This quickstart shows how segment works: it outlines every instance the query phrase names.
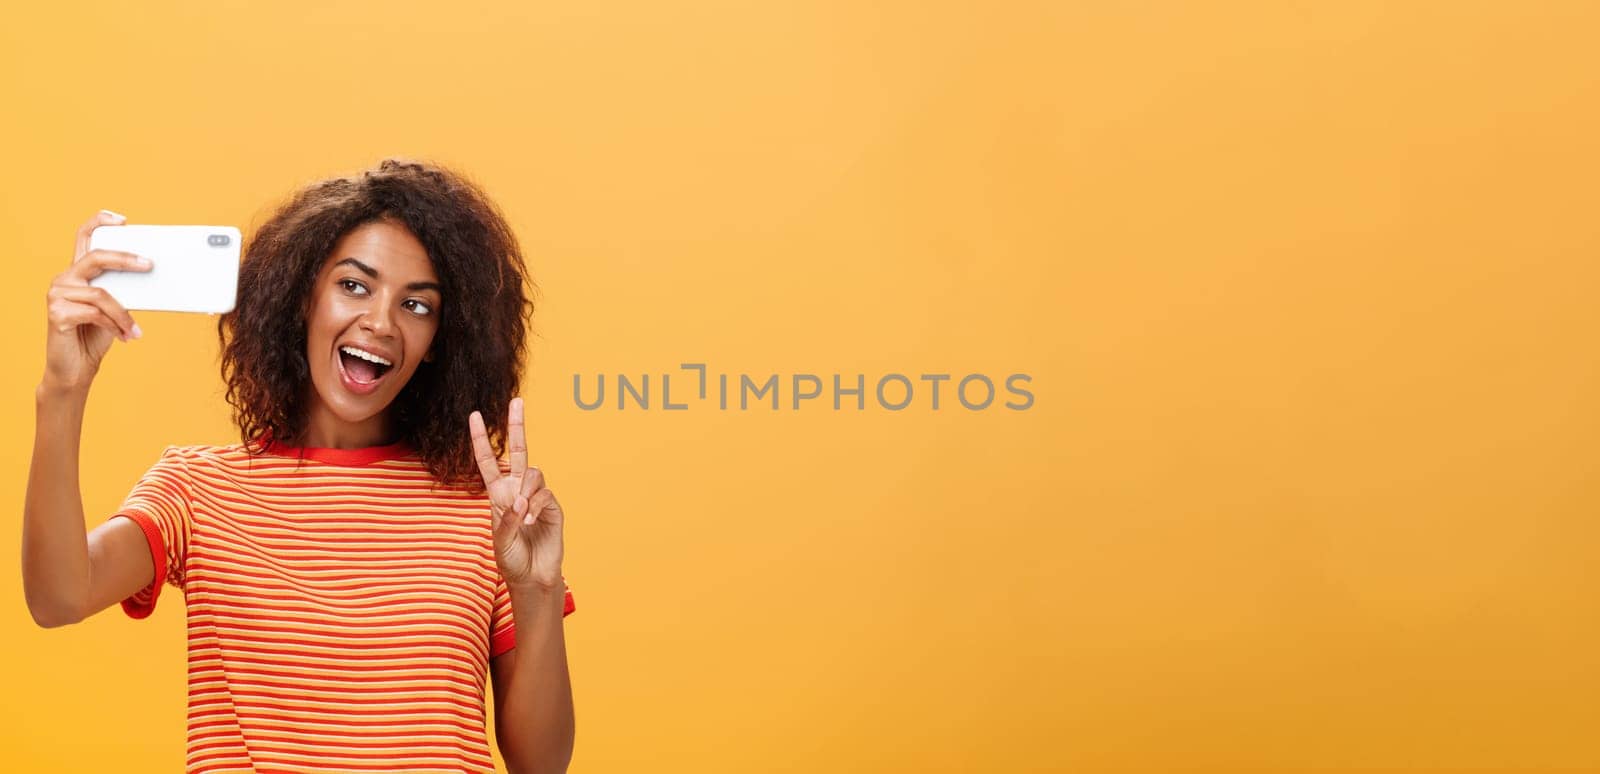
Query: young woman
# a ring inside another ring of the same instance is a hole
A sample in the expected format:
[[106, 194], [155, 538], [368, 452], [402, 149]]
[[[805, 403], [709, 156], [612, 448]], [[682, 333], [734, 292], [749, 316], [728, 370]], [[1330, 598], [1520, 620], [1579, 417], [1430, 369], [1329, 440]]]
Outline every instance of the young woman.
[[573, 751], [574, 719], [562, 624], [575, 605], [561, 573], [563, 513], [540, 471], [528, 465], [519, 386], [529, 302], [523, 260], [509, 226], [486, 197], [463, 178], [434, 166], [388, 160], [362, 174], [315, 183], [296, 194], [252, 237], [241, 265], [236, 309], [219, 320], [223, 377], [243, 442], [230, 445], [169, 446], [113, 516], [86, 534], [78, 481], [78, 445], [89, 386], [113, 341], [142, 335], [129, 312], [88, 280], [107, 270], [146, 271], [151, 266], [136, 255], [86, 249], [92, 229], [125, 220], [103, 211], [79, 228], [74, 263], [50, 286], [46, 370], [36, 392], [37, 432], [25, 506], [23, 561], [25, 595], [34, 620], [46, 628], [75, 623], [117, 602], [131, 618], [149, 616], [165, 583], [183, 590], [188, 622], [188, 771], [313, 770], [492, 771], [485, 726], [485, 673], [492, 674], [497, 743], [512, 772], [564, 771]]

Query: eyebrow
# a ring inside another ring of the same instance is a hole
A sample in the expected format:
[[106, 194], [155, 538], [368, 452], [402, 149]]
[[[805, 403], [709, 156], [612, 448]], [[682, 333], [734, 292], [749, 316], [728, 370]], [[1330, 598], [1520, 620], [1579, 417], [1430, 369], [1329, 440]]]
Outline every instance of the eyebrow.
[[[380, 275], [375, 269], [350, 256], [338, 262], [335, 266], [349, 264], [354, 266], [372, 279], [377, 279]], [[439, 284], [431, 282], [414, 282], [406, 285], [407, 290], [433, 290], [442, 293], [442, 289]]]

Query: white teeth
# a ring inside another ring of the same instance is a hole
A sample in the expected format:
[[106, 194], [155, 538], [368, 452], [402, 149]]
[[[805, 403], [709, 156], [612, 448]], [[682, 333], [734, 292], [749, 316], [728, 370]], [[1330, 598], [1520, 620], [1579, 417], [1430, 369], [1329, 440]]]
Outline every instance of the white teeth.
[[348, 345], [341, 347], [341, 352], [375, 363], [386, 366], [392, 366], [392, 363], [385, 359], [376, 355], [361, 350], [352, 346]]

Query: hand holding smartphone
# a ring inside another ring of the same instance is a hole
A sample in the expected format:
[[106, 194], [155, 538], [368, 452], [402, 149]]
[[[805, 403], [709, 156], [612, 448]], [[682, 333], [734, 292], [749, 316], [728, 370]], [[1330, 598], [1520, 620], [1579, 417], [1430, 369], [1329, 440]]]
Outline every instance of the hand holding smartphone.
[[231, 311], [235, 305], [241, 237], [239, 229], [228, 226], [150, 225], [100, 225], [92, 231], [89, 250], [109, 250], [133, 254], [150, 260], [151, 269], [140, 272], [109, 270], [89, 280], [90, 286], [103, 288], [126, 309], [205, 313], [217, 314]]
[[185, 226], [127, 226], [124, 216], [101, 210], [78, 229], [72, 264], [53, 279], [47, 297], [48, 328], [46, 362], [40, 389], [50, 394], [84, 397], [114, 339], [131, 342], [142, 334], [128, 309], [221, 313], [234, 308], [240, 245], [239, 230], [229, 227]]

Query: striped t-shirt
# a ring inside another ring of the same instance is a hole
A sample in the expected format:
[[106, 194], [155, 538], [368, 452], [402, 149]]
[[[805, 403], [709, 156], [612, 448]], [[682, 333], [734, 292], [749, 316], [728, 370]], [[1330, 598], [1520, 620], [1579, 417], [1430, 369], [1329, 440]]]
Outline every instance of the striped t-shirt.
[[[187, 771], [308, 770], [493, 771], [486, 731], [486, 681], [489, 659], [515, 647], [510, 597], [495, 560], [487, 494], [437, 486], [414, 451], [402, 443], [354, 450], [269, 448], [267, 454], [248, 455], [241, 445], [170, 447], [136, 485], [114, 517], [132, 518], [147, 536], [156, 568], [152, 584], [121, 603], [129, 617], [149, 616], [165, 582], [182, 590], [186, 601], [188, 645]], [[569, 585], [563, 615], [575, 610]]]

